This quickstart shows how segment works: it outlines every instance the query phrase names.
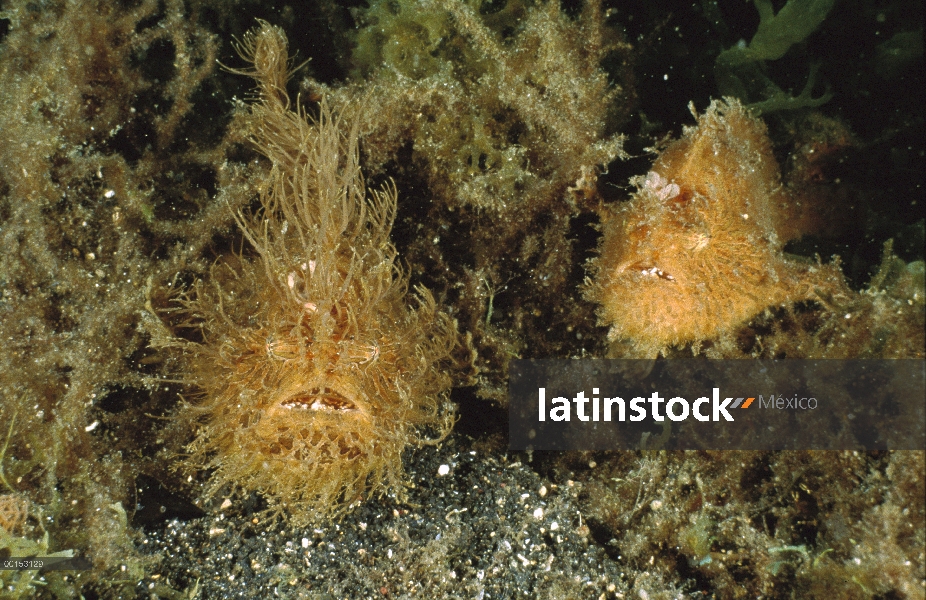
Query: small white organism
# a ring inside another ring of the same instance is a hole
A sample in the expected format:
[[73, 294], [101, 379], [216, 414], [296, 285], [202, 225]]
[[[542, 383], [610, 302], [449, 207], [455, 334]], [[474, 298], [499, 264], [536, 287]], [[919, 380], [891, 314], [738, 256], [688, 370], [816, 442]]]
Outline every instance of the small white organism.
[[643, 185], [643, 189], [651, 192], [657, 196], [662, 202], [673, 198], [679, 195], [680, 189], [678, 185], [674, 183], [670, 183], [664, 178], [654, 171], [649, 171], [645, 179]]

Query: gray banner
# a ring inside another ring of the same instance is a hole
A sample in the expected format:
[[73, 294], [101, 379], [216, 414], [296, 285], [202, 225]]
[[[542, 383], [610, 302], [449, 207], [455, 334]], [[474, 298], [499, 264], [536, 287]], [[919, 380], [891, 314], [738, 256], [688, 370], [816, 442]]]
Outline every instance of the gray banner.
[[509, 386], [510, 442], [511, 450], [628, 450], [632, 449], [775, 450], [827, 450], [926, 449], [926, 363], [922, 360], [582, 360], [511, 360]]

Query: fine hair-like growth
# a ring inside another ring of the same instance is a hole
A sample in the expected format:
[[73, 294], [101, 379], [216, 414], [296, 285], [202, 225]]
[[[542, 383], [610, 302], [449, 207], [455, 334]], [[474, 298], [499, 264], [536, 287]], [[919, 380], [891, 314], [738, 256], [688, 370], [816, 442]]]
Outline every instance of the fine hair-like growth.
[[633, 199], [617, 209], [603, 212], [601, 255], [593, 262], [594, 278], [586, 287], [586, 297], [599, 304], [600, 324], [610, 326], [609, 339], [630, 341], [639, 356], [653, 357], [670, 347], [716, 339], [726, 335], [767, 308], [846, 292], [845, 284], [837, 266], [788, 260], [782, 249], [787, 239], [801, 235], [794, 227], [801, 214], [801, 204], [781, 185], [779, 171], [764, 124], [752, 115], [734, 98], [713, 102], [694, 127], [686, 128], [684, 136], [664, 149], [647, 176], [636, 181], [639, 188]]
[[196, 433], [184, 465], [213, 471], [206, 496], [233, 489], [263, 494], [275, 512], [286, 513], [298, 524], [340, 515], [366, 496], [402, 491], [404, 481], [401, 455], [406, 446], [437, 443], [451, 430], [456, 413], [446, 396], [451, 384], [446, 362], [459, 340], [453, 320], [438, 310], [428, 290], [416, 288], [414, 307], [407, 304], [408, 278], [397, 263], [396, 249], [388, 240], [396, 209], [396, 191], [390, 186], [368, 193], [360, 170], [355, 105], [333, 111], [323, 99], [317, 118], [309, 118], [302, 109], [292, 110], [284, 86], [291, 73], [284, 33], [264, 22], [239, 43], [239, 52], [254, 65], [247, 73], [258, 81], [258, 100], [244, 117], [244, 127], [254, 146], [270, 161], [269, 174], [259, 187], [261, 208], [254, 213], [236, 215], [246, 240], [257, 250], [258, 259], [232, 258], [213, 269], [211, 284], [199, 283], [180, 299], [186, 326], [201, 329], [202, 340], [181, 343], [190, 363], [191, 379], [202, 395], [179, 411], [179, 418], [193, 423]]

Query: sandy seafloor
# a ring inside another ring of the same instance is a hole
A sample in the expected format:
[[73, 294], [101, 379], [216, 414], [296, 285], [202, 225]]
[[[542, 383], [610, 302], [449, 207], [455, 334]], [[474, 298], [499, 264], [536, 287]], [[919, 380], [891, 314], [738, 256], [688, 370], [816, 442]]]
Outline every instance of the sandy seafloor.
[[167, 587], [199, 593], [200, 598], [538, 598], [619, 598], [626, 589], [619, 563], [610, 558], [602, 547], [592, 542], [576, 501], [582, 485], [568, 481], [558, 486], [544, 480], [523, 462], [526, 456], [488, 455], [472, 448], [469, 438], [456, 434], [437, 449], [427, 448], [414, 452], [405, 463], [411, 484], [406, 503], [390, 498], [365, 503], [341, 521], [315, 527], [293, 528], [282, 522], [253, 524], [246, 507], [227, 503], [227, 510], [192, 520], [173, 519], [145, 532], [141, 546], [164, 556], [161, 568], [137, 585], [140, 598]]

